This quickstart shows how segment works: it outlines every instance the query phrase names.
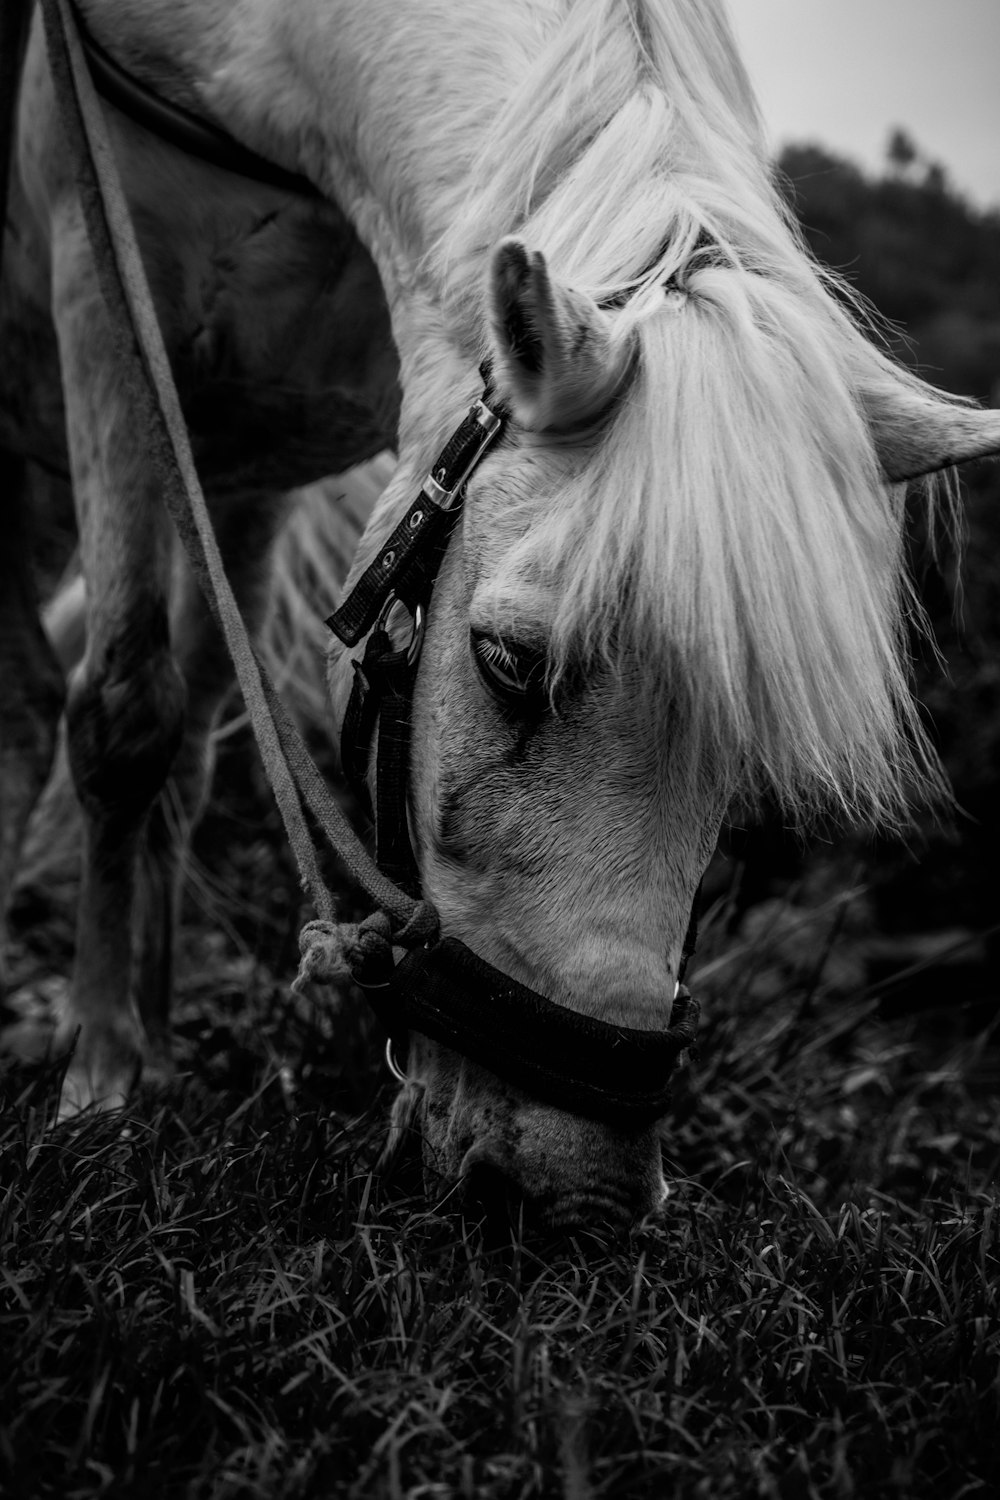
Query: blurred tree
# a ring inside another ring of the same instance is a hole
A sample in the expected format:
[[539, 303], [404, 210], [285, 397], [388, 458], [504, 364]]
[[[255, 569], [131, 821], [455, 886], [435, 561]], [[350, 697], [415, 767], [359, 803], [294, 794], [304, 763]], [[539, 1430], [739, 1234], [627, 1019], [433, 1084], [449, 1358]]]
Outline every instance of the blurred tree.
[[949, 192], [949, 187], [946, 170], [939, 162], [929, 162], [926, 167], [924, 182], [926, 190], [935, 196], [947, 196]]
[[914, 142], [907, 132], [897, 126], [890, 134], [887, 145], [886, 152], [889, 169], [903, 175], [916, 163], [919, 154]]
[[778, 165], [807, 239], [818, 258], [844, 273], [882, 317], [906, 331], [890, 337], [896, 353], [921, 369], [923, 374], [952, 391], [989, 401], [1000, 374], [1000, 214], [976, 212], [950, 187], [944, 169], [931, 163], [923, 177], [905, 181], [890, 173], [879, 179], [868, 179], [852, 164], [813, 144], [786, 148]]

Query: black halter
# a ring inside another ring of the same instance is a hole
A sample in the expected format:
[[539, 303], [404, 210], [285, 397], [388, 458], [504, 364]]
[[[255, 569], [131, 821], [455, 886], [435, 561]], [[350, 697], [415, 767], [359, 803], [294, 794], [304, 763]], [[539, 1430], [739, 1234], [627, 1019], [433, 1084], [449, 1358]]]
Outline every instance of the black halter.
[[[626, 1128], [644, 1127], [663, 1115], [669, 1102], [668, 1078], [681, 1052], [693, 1044], [699, 1006], [679, 983], [670, 1028], [662, 1031], [636, 1030], [599, 1021], [547, 1000], [490, 965], [457, 939], [447, 938], [406, 955], [395, 968], [355, 975], [394, 1043], [403, 1046], [410, 1029], [448, 1046], [540, 1100], [574, 1113]], [[375, 811], [377, 861], [385, 874], [413, 895], [419, 894], [419, 875], [408, 832], [407, 803], [411, 702], [425, 620], [436, 578], [461, 508], [469, 475], [502, 432], [507, 418], [483, 366], [484, 391], [446, 445], [406, 515], [327, 624], [345, 645], [355, 645], [370, 631], [362, 660], [354, 662], [355, 677], [343, 723], [341, 745], [344, 771], [363, 804], [368, 804], [367, 775], [371, 739], [378, 724]], [[414, 622], [411, 641], [400, 649], [393, 644], [386, 625], [397, 602], [405, 606]], [[694, 909], [682, 955], [681, 976], [696, 940]]]

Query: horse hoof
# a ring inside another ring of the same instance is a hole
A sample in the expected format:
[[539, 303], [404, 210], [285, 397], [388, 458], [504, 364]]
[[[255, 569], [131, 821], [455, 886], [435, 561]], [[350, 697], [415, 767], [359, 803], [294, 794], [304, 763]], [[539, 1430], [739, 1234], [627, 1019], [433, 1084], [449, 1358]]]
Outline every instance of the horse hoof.
[[106, 1079], [97, 1084], [87, 1072], [71, 1070], [67, 1074], [63, 1084], [56, 1119], [56, 1124], [63, 1124], [74, 1120], [86, 1111], [110, 1113], [124, 1108], [131, 1086], [116, 1087]]
[[62, 1086], [56, 1123], [71, 1120], [85, 1111], [107, 1113], [123, 1109], [133, 1091], [142, 1071], [142, 1051], [132, 1031], [80, 1029], [78, 1025], [71, 1031], [65, 1020], [55, 1040], [58, 1051], [73, 1049]]

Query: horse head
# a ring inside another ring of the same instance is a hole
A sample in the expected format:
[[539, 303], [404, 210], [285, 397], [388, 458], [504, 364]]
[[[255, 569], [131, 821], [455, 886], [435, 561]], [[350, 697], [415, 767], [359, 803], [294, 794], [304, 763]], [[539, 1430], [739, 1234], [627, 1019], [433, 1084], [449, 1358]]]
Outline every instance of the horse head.
[[[507, 427], [469, 479], [463, 513], [438, 574], [413, 697], [408, 816], [423, 892], [439, 911], [443, 929], [494, 971], [575, 1015], [646, 1033], [669, 1027], [692, 904], [731, 797], [767, 784], [800, 809], [828, 794], [852, 811], [893, 812], [905, 737], [914, 740], [896, 658], [899, 514], [884, 472], [928, 470], [953, 453], [970, 413], [932, 405], [869, 372], [869, 390], [853, 377], [854, 343], [836, 366], [822, 329], [800, 357], [815, 363], [811, 385], [791, 378], [802, 328], [780, 333], [771, 290], [734, 268], [694, 272], [628, 307], [607, 307], [551, 274], [543, 255], [509, 239], [493, 255], [487, 290], [491, 378]], [[666, 1197], [658, 1122], [609, 1120], [558, 1106], [418, 1030], [411, 1033], [392, 1137], [419, 1130], [427, 1172], [486, 1201], [520, 1201], [549, 1228], [605, 1219], [623, 1226], [658, 1208]], [[768, 356], [787, 361], [785, 402], [754, 405]], [[381, 541], [412, 479], [405, 473], [384, 499], [373, 533]], [[335, 652], [332, 684], [342, 712], [347, 688], [347, 653]], [[527, 1022], [513, 1044], [527, 1051], [544, 1046]]]

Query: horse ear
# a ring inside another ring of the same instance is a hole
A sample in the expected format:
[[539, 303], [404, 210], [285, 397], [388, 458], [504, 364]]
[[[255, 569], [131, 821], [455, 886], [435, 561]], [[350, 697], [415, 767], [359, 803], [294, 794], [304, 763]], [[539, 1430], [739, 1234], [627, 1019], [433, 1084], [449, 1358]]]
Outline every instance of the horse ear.
[[893, 382], [865, 384], [861, 396], [884, 473], [892, 483], [912, 480], [939, 470], [977, 458], [1000, 454], [1000, 411], [950, 405]]
[[630, 360], [630, 348], [614, 338], [612, 321], [590, 297], [552, 279], [542, 253], [528, 250], [521, 241], [510, 237], [501, 242], [493, 257], [490, 280], [490, 306], [494, 345], [494, 367], [499, 384], [510, 394], [518, 419], [530, 429], [565, 429], [587, 421], [606, 407], [621, 382]]

